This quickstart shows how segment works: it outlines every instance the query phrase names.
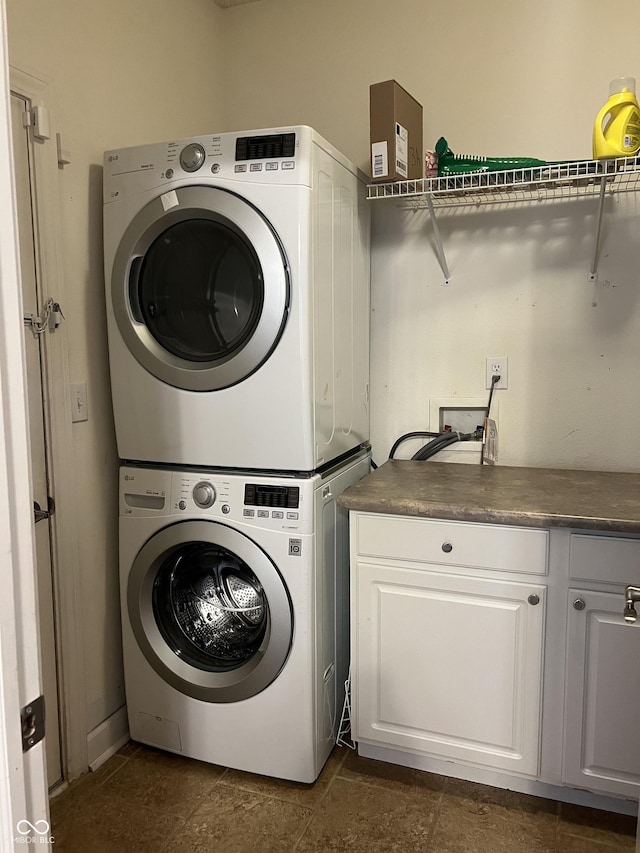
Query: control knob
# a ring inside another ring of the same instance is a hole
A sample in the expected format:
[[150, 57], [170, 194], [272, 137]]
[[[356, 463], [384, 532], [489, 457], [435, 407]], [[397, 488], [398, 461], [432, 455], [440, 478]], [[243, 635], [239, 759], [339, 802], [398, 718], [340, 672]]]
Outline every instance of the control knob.
[[192, 491], [192, 496], [195, 504], [200, 508], [206, 509], [211, 507], [214, 503], [216, 499], [216, 491], [212, 484], [206, 481], [201, 481], [195, 485]]
[[195, 143], [191, 143], [184, 148], [180, 154], [180, 163], [184, 171], [191, 173], [197, 171], [204, 163], [206, 155], [205, 150], [202, 145]]

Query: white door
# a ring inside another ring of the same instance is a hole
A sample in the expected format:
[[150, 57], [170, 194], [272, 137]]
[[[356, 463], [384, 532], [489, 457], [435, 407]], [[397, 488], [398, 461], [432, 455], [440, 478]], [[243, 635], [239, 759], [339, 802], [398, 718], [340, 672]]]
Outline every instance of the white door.
[[450, 575], [420, 569], [357, 563], [356, 673], [354, 697], [355, 727], [354, 738], [422, 754], [535, 776], [539, 770], [540, 698], [545, 588], [537, 585]]
[[[24, 324], [24, 343], [27, 378], [27, 392], [33, 499], [41, 513], [34, 515], [41, 645], [42, 670], [47, 721], [46, 748], [48, 782], [50, 788], [62, 779], [60, 743], [58, 689], [52, 567], [51, 523], [47, 513], [51, 491], [47, 462], [46, 417], [44, 404], [42, 334], [52, 334], [47, 328], [40, 334], [33, 325]], [[30, 160], [31, 144], [27, 129], [23, 128], [22, 115], [31, 106], [24, 98], [12, 92], [11, 99], [12, 128], [23, 304], [24, 317], [36, 317], [41, 314], [43, 298], [38, 285], [37, 248], [33, 215], [32, 169]]]
[[[15, 213], [5, 7], [4, 0], [0, 0], [0, 409], [0, 563], [3, 568], [0, 608], [0, 850], [16, 850], [20, 841], [46, 839], [48, 826], [48, 805], [43, 742], [39, 742], [27, 752], [22, 751], [20, 709], [41, 693], [38, 644], [39, 628], [36, 616], [36, 590], [25, 395], [19, 262], [17, 250], [17, 218]], [[47, 849], [46, 842], [38, 848]]]

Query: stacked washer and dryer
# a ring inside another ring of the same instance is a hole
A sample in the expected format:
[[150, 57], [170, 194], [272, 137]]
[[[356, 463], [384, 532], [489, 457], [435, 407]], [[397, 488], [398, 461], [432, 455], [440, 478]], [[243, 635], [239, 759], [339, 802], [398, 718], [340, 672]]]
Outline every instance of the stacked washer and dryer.
[[364, 180], [353, 165], [309, 127], [300, 126], [210, 136], [106, 152], [104, 163], [104, 226], [107, 320], [114, 416], [120, 461], [120, 576], [126, 697], [132, 739], [223, 766], [304, 782], [315, 781], [335, 742], [348, 666], [348, 542], [346, 514], [337, 508], [336, 496], [369, 472], [369, 225]]

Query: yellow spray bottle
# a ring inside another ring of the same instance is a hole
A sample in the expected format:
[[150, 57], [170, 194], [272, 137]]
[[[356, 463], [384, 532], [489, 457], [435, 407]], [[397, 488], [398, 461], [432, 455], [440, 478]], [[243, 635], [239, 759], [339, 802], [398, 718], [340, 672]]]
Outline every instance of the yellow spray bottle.
[[640, 150], [640, 106], [635, 94], [635, 78], [628, 77], [615, 79], [610, 84], [608, 101], [598, 114], [593, 130], [593, 159], [602, 159], [633, 156]]

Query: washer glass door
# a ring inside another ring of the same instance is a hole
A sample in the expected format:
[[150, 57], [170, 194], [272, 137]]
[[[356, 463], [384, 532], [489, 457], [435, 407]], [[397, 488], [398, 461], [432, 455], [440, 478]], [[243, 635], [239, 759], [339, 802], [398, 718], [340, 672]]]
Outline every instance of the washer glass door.
[[128, 603], [129, 619], [138, 643], [147, 660], [163, 679], [186, 695], [212, 702], [229, 702], [247, 698], [266, 688], [279, 674], [289, 654], [293, 633], [292, 608], [285, 585], [276, 567], [254, 542], [238, 531], [216, 522], [190, 521], [172, 525], [160, 531], [145, 544], [136, 558], [128, 581]]
[[241, 382], [258, 369], [271, 355], [284, 329], [289, 307], [289, 271], [281, 242], [268, 221], [253, 205], [234, 193], [216, 187], [189, 186], [154, 199], [138, 212], [123, 235], [114, 259], [111, 284], [112, 303], [117, 326], [130, 352], [145, 369], [165, 383], [190, 391], [217, 391]]

